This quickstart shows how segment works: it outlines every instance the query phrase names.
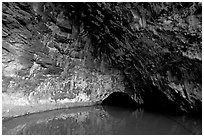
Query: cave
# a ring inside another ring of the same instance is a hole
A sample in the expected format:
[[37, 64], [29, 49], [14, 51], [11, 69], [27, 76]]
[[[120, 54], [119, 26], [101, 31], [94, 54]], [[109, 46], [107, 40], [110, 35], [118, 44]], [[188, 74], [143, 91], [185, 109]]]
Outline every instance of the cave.
[[111, 94], [108, 97], [102, 101], [102, 106], [114, 106], [124, 108], [136, 108], [137, 106], [137, 105], [136, 101], [131, 98], [127, 93], [119, 92], [115, 92]]
[[[96, 115], [91, 125], [101, 133], [101, 126], [97, 125], [99, 116], [103, 122], [104, 116], [109, 117], [108, 122], [114, 117], [118, 119], [124, 119], [125, 116], [130, 124], [128, 128], [138, 122], [136, 118], [139, 112], [134, 112], [137, 110], [154, 110], [158, 110], [162, 113], [172, 112], [186, 114], [202, 114], [202, 9], [202, 2], [196, 2], [187, 3], [177, 2], [154, 3], [132, 2], [76, 2], [72, 3], [68, 2], [2, 2], [2, 117], [3, 119], [52, 110], [76, 108], [80, 107], [83, 109], [76, 113], [76, 120], [85, 123], [87, 117], [92, 118]], [[13, 130], [19, 129], [26, 130], [21, 125], [30, 125], [26, 123], [17, 125]], [[156, 118], [147, 116], [147, 126]], [[89, 106], [93, 107], [84, 112], [83, 108]], [[102, 107], [100, 112], [94, 107]], [[128, 120], [130, 116], [135, 116], [133, 120]], [[103, 128], [112, 130], [108, 125]], [[176, 129], [174, 124], [169, 129]], [[4, 124], [2, 129], [4, 130], [7, 124]], [[86, 127], [88, 132], [90, 131], [90, 127]], [[68, 124], [74, 125], [69, 120]], [[141, 120], [142, 126], [145, 120]], [[165, 120], [164, 125], [169, 124]], [[157, 124], [162, 128], [161, 123]], [[60, 116], [70, 116], [66, 114]], [[80, 126], [78, 131], [85, 131], [81, 130]], [[185, 125], [194, 125], [188, 123]], [[139, 127], [136, 126], [133, 131]], [[122, 127], [117, 129], [121, 131]], [[102, 102], [102, 106], [98, 103]], [[8, 127], [8, 131], [12, 131]], [[93, 113], [89, 110], [94, 110]]]
[[[201, 113], [202, 103], [202, 22], [201, 3], [188, 4], [176, 3], [107, 3], [51, 3], [53, 2], [28, 3], [24, 2], [20, 3], [3, 2], [2, 7], [2, 94], [3, 117], [13, 116], [13, 107], [20, 107], [24, 111], [15, 111], [15, 115], [21, 115], [31, 113], [26, 109], [22, 108], [21, 105], [32, 108], [32, 113], [37, 111], [41, 105], [51, 105], [50, 109], [55, 109], [72, 106], [69, 102], [76, 103], [73, 106], [84, 105], [92, 105], [104, 99], [106, 95], [110, 95], [101, 104], [106, 105], [128, 107], [146, 106], [164, 111], [164, 108], [176, 108], [185, 113]], [[42, 111], [47, 110], [46, 106]], [[135, 95], [132, 101], [132, 95]]]

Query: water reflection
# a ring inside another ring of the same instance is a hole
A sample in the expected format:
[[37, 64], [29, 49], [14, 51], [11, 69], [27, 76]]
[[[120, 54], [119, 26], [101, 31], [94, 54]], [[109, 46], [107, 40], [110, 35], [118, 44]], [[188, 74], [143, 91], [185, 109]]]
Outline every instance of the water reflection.
[[201, 134], [201, 119], [184, 116], [170, 115], [147, 111], [143, 109], [137, 109], [135, 110], [116, 107], [112, 107], [104, 106], [106, 107], [99, 106], [89, 107], [58, 110], [25, 116], [2, 122], [3, 134], [25, 134], [29, 135], [33, 134], [44, 135], [52, 134], [57, 135], [75, 134], [73, 135], [81, 134], [122, 134], [120, 135], [129, 134]]

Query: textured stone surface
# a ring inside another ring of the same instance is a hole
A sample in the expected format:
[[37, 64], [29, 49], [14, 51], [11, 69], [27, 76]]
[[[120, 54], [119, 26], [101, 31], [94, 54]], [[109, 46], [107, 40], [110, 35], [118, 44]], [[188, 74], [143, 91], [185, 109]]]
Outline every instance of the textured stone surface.
[[[34, 62], [32, 66], [28, 69], [27, 74], [20, 74], [16, 72], [23, 71], [24, 67], [20, 67], [19, 68], [20, 64], [16, 65], [7, 64], [11, 68], [5, 67], [3, 75], [3, 114], [7, 115], [10, 113], [4, 113], [4, 111], [11, 111], [12, 108], [7, 107], [7, 105], [22, 106], [33, 106], [47, 104], [57, 104], [74, 103], [78, 103], [82, 102], [96, 104], [94, 103], [100, 102], [114, 92], [124, 92], [123, 78], [119, 72], [115, 71], [116, 73], [108, 74], [110, 75], [101, 74], [98, 72], [91, 71], [84, 66], [83, 60], [79, 59], [71, 59], [68, 63], [74, 66], [70, 69], [66, 68], [57, 70], [58, 69], [50, 67], [46, 68], [43, 68], [38, 64]], [[26, 73], [25, 69], [23, 73]], [[69, 107], [69, 104], [66, 106]]]
[[[88, 104], [93, 104], [101, 101], [113, 92], [125, 92], [139, 104], [162, 109], [166, 108], [170, 108], [185, 112], [201, 112], [202, 100], [202, 69], [201, 24], [201, 17], [199, 11], [194, 12], [188, 9], [180, 9], [183, 14], [176, 11], [171, 15], [162, 14], [160, 18], [154, 17], [152, 13], [163, 7], [166, 13], [169, 11], [164, 8], [172, 5], [170, 4], [166, 6], [158, 4], [146, 3], [156, 8], [149, 11], [142, 6], [143, 4], [136, 5], [128, 3], [121, 4], [113, 3], [96, 3], [92, 4], [82, 3], [73, 4], [47, 3], [2, 3], [2, 82], [3, 104], [3, 115], [8, 116], [29, 113], [31, 109], [22, 112], [10, 113], [15, 106], [20, 107], [36, 106], [48, 104], [49, 109], [60, 107], [69, 107], [69, 104], [86, 102]], [[134, 8], [130, 9], [131, 5], [140, 11], [147, 13], [147, 17], [152, 15], [155, 21], [152, 26], [143, 15], [139, 15]], [[189, 11], [196, 14], [184, 17]], [[79, 6], [84, 6], [83, 11], [79, 10]], [[46, 110], [46, 108], [40, 110]]]
[[[83, 103], [88, 105], [92, 104], [92, 105], [102, 101], [113, 92], [124, 92], [123, 76], [116, 70], [111, 70], [104, 73], [104, 69], [94, 62], [87, 50], [86, 55], [82, 52], [78, 53], [76, 50], [73, 42], [67, 40], [71, 34], [61, 31], [59, 27], [65, 27], [66, 25], [64, 20], [60, 15], [57, 19], [57, 23], [55, 24], [51, 22], [42, 22], [38, 23], [33, 20], [34, 14], [32, 9], [23, 9], [27, 6], [30, 7], [30, 5], [25, 3], [3, 3], [3, 30], [2, 53], [2, 77], [3, 75], [2, 84], [3, 116], [15, 116], [37, 111], [39, 111], [35, 106], [45, 106], [46, 103], [49, 107], [45, 107], [44, 110], [48, 109], [75, 106], [82, 105]], [[13, 107], [20, 108], [19, 112]], [[26, 110], [21, 110], [23, 105]], [[34, 110], [28, 108], [32, 106]], [[77, 103], [74, 106], [73, 103]]]

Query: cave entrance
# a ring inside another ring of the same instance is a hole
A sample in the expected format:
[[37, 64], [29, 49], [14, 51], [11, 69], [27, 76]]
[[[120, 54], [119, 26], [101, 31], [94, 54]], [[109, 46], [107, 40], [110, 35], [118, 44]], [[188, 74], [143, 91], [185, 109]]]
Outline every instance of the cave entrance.
[[129, 108], [133, 108], [137, 107], [137, 105], [136, 101], [133, 100], [127, 93], [119, 92], [115, 92], [111, 94], [107, 97], [107, 98], [102, 101], [102, 105], [105, 106], [113, 106], [122, 107]]

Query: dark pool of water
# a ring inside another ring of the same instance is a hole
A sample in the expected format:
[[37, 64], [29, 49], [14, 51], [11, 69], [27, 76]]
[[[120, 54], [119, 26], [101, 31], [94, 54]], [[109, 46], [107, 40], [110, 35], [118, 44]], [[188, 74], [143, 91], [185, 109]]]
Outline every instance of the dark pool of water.
[[112, 107], [104, 106], [106, 107], [99, 106], [95, 106], [91, 107], [87, 107], [57, 110], [24, 116], [7, 120], [2, 121], [2, 134], [25, 134], [29, 135], [31, 134], [46, 135], [53, 134], [57, 135], [72, 134], [76, 135], [79, 134], [83, 135], [88, 134], [95, 134], [99, 135], [104, 134], [112, 134], [127, 135], [125, 134], [139, 135], [146, 134], [144, 135], [157, 134], [161, 134], [165, 135], [172, 134], [170, 135], [179, 134], [184, 134], [182, 135], [191, 134], [201, 134], [202, 126], [202, 122], [201, 118], [197, 118], [184, 115], [167, 114], [149, 111], [148, 110], [140, 109], [133, 110], [116, 107]]

